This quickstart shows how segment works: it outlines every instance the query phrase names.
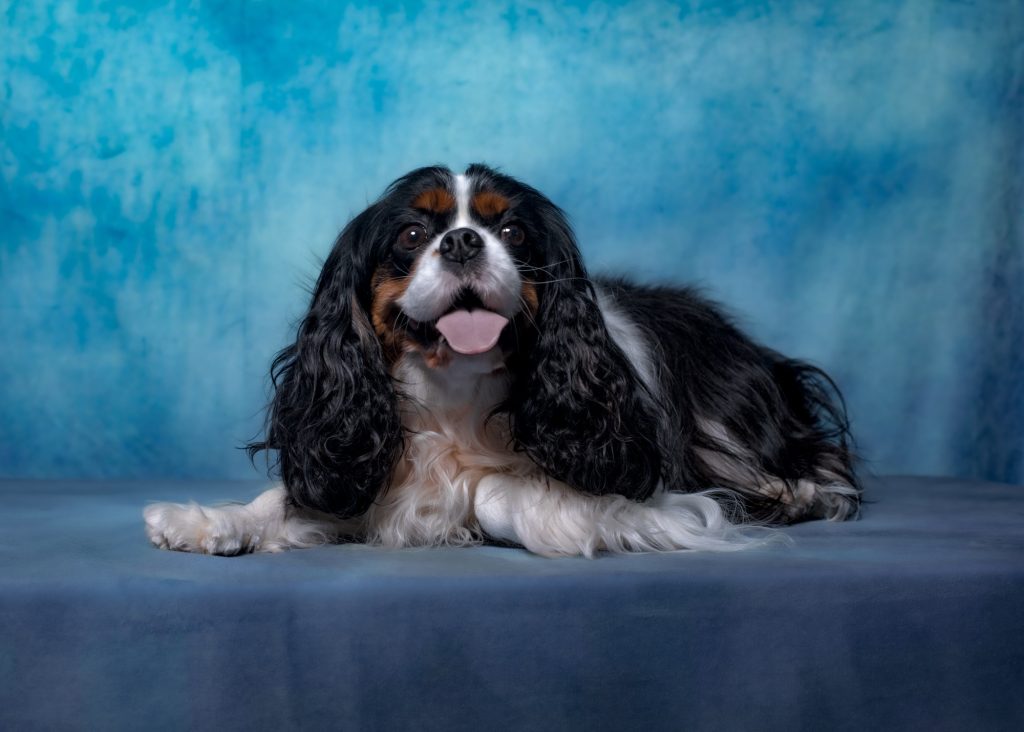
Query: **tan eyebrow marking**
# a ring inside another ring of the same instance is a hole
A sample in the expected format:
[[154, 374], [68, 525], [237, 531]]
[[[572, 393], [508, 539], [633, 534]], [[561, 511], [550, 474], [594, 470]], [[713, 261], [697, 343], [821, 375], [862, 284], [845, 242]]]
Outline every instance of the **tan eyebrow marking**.
[[425, 191], [418, 195], [412, 203], [412, 207], [436, 213], [446, 213], [455, 208], [456, 204], [454, 196], [449, 192], [443, 188], [433, 188]]
[[472, 207], [481, 217], [488, 218], [499, 215], [509, 209], [510, 203], [507, 198], [497, 193], [491, 192], [481, 192], [474, 195], [472, 202]]

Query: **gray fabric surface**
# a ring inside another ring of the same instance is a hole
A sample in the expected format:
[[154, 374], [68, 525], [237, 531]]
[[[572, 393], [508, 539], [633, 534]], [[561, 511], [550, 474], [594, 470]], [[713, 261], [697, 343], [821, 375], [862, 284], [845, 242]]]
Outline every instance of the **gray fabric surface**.
[[810, 523], [786, 529], [794, 544], [730, 555], [674, 554], [551, 560], [500, 547], [392, 551], [358, 545], [332, 546], [283, 554], [224, 558], [158, 551], [145, 542], [140, 510], [148, 500], [243, 500], [257, 495], [257, 483], [135, 483], [5, 482], [0, 512], [0, 728], [7, 729], [395, 729], [652, 729], [1024, 729], [1024, 487], [939, 479], [887, 478], [870, 481], [862, 520], [846, 524]]

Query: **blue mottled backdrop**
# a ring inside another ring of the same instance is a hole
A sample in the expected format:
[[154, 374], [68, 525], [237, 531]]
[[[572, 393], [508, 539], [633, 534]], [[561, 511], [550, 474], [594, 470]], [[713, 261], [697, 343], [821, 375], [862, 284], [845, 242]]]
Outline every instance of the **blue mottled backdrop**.
[[236, 447], [258, 431], [268, 363], [303, 310], [308, 285], [337, 230], [396, 176], [421, 164], [487, 161], [538, 186], [571, 213], [591, 267], [653, 279], [703, 282], [768, 344], [826, 366], [846, 389], [858, 438], [872, 469], [1024, 481], [1024, 45], [1024, 5], [1018, 2], [857, 1], [404, 4], [308, 2], [0, 2], [0, 126], [0, 475], [26, 477], [250, 476], [253, 470]]

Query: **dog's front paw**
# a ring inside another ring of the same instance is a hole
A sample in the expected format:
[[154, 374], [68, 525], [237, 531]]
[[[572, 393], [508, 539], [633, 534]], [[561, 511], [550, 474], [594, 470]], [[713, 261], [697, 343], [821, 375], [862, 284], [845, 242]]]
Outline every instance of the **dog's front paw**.
[[252, 541], [236, 532], [230, 521], [219, 515], [224, 509], [206, 508], [193, 503], [188, 505], [167, 503], [156, 503], [145, 508], [144, 513], [147, 534], [152, 543], [159, 548], [179, 551], [223, 555], [235, 555], [253, 550]]

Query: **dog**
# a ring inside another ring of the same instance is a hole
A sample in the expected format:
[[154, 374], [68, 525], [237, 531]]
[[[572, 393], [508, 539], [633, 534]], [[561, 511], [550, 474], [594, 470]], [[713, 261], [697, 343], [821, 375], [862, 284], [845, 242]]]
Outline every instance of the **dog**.
[[274, 390], [262, 439], [247, 445], [251, 456], [268, 450], [281, 482], [249, 503], [216, 507], [160, 503], [144, 509], [148, 537], [160, 548], [225, 555], [275, 551], [341, 541], [358, 541], [391, 547], [477, 544], [486, 541], [515, 545], [546, 557], [614, 552], [739, 549], [763, 540], [748, 528], [817, 519], [843, 520], [856, 516], [861, 498], [845, 406], [833, 381], [819, 368], [781, 355], [747, 337], [719, 307], [693, 288], [650, 286], [588, 275], [566, 215], [535, 188], [479, 163], [459, 175], [442, 166], [417, 169], [398, 179], [339, 234], [323, 266], [295, 341], [278, 354], [270, 371]]

